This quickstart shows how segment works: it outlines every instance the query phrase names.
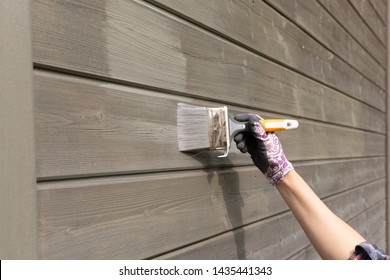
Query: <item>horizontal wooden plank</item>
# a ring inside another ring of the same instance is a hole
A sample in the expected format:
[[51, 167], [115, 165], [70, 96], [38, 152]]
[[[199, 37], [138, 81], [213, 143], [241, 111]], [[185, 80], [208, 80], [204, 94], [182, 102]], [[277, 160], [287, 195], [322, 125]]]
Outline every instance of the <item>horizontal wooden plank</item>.
[[386, 70], [387, 57], [386, 59], [386, 46], [383, 45], [368, 26], [367, 26], [363, 20], [350, 3], [349, 1], [340, 1], [324, 0], [320, 0], [319, 3], [334, 17], [348, 30], [351, 34], [376, 60]]
[[380, 18], [375, 11], [373, 7], [369, 2], [368, 0], [350, 0], [351, 3], [363, 19], [367, 24], [373, 31], [377, 36], [379, 38], [383, 45], [387, 46], [386, 35], [386, 27], [382, 21], [381, 22]]
[[[377, 242], [378, 230], [376, 229], [384, 227], [384, 225], [386, 214], [386, 208], [385, 200], [382, 200], [375, 205], [359, 214], [348, 221], [349, 224], [363, 236], [366, 240], [375, 244]], [[290, 259], [320, 259], [320, 257], [312, 245], [310, 245], [299, 252], [288, 258]], [[381, 239], [385, 238], [385, 236], [382, 236]]]
[[363, 235], [366, 240], [374, 244], [382, 246], [383, 245], [377, 244], [383, 240], [386, 240], [386, 234], [385, 230], [386, 224], [386, 211], [385, 200], [382, 200], [372, 207], [363, 212], [347, 222], [353, 227], [360, 233]]
[[347, 31], [343, 29], [341, 25], [316, 1], [296, 0], [292, 1], [276, 0], [266, 0], [273, 6], [284, 14], [288, 18], [292, 20], [304, 30], [310, 34], [328, 48], [337, 56], [339, 56], [381, 88], [386, 90], [386, 73], [385, 68], [372, 58]]
[[[299, 252], [288, 258], [290, 260], [321, 260], [321, 258], [312, 245], [309, 245], [309, 246]], [[385, 226], [383, 222], [380, 228], [371, 235], [368, 235], [366, 239], [370, 241], [371, 243], [375, 244], [381, 248], [385, 248], [386, 244], [386, 237]]]
[[201, 239], [222, 231], [238, 226], [247, 221], [255, 219], [259, 216], [268, 216], [271, 211], [280, 211], [285, 207], [273, 187], [268, 185], [261, 174], [255, 168], [246, 168], [237, 170], [209, 171], [192, 171], [175, 174], [170, 173], [145, 176], [133, 176], [125, 178], [111, 178], [95, 180], [69, 181], [39, 184], [39, 230], [41, 258], [146, 258], [183, 244]]
[[[217, 0], [211, 1], [203, 1], [155, 0], [151, 3], [157, 3], [196, 21], [203, 25], [209, 26], [219, 32], [247, 45], [261, 51], [263, 46], [267, 47], [268, 52], [266, 54], [271, 56], [284, 63], [291, 61], [300, 61], [302, 64], [307, 61], [304, 56], [308, 57], [310, 50], [302, 49], [302, 45], [310, 45], [314, 40], [302, 31], [296, 33], [288, 38], [288, 40], [284, 40], [287, 30], [292, 29], [297, 32], [297, 27], [293, 26], [286, 28], [289, 20], [279, 15], [264, 3], [261, 1], [226, 1], [222, 2]], [[330, 25], [329, 28], [336, 29], [339, 41], [330, 44], [333, 48], [335, 45], [334, 53], [341, 56], [359, 71], [369, 78], [383, 89], [385, 88], [385, 72], [383, 67], [387, 64], [384, 60], [382, 66], [376, 61], [344, 30], [328, 15], [320, 15], [324, 18], [323, 25]], [[303, 67], [296, 65], [301, 72], [301, 69], [308, 69], [309, 75], [312, 75], [312, 63], [309, 63]], [[320, 52], [325, 50], [323, 47], [318, 46], [316, 53], [311, 53], [311, 57], [318, 57]], [[318, 4], [313, 1], [305, 1], [316, 7], [318, 12], [322, 10]], [[300, 36], [302, 41], [304, 37], [309, 43], [304, 42], [300, 45], [296, 42]], [[275, 25], [274, 21], [279, 22], [279, 25]], [[258, 44], [253, 40], [257, 37]], [[298, 53], [293, 54], [296, 48]], [[323, 30], [329, 27], [323, 26]], [[334, 56], [330, 52], [329, 56]], [[289, 59], [284, 59], [287, 55]], [[264, 36], [258, 36], [263, 33]], [[300, 10], [299, 6], [296, 10]], [[262, 24], [266, 21], [266, 25]]]
[[[312, 245], [311, 245], [306, 248], [302, 250], [298, 253], [294, 255], [287, 259], [296, 260], [321, 260], [321, 258], [318, 254], [315, 249]], [[370, 242], [378, 246], [382, 249], [385, 248], [386, 244], [386, 233], [385, 228], [383, 223], [382, 222], [382, 226], [372, 235], [367, 236], [367, 240], [370, 240]]]
[[[325, 55], [332, 56], [330, 52], [325, 49], [312, 38], [306, 34], [287, 19], [274, 11], [267, 5], [261, 1], [252, 2], [248, 1], [230, 1], [232, 2], [214, 0], [210, 1], [202, 0], [197, 2], [174, 0], [149, 0], [149, 2], [160, 5], [211, 29], [253, 49], [273, 58], [310, 76], [327, 82], [319, 67], [313, 69], [311, 60], [315, 60], [317, 65], [322, 63], [326, 64], [326, 60], [321, 60], [319, 54], [322, 53]], [[383, 67], [386, 67], [386, 50], [383, 45], [377, 46], [375, 43], [377, 39], [366, 26], [359, 16], [357, 16], [369, 33], [375, 40], [371, 42], [372, 37], [358, 37], [364, 40], [363, 45], [366, 44], [372, 45], [372, 54]]]
[[[122, 83], [130, 83], [172, 91], [187, 95], [196, 96], [216, 101], [223, 100], [232, 104], [247, 104], [262, 109], [282, 112], [294, 102], [294, 86], [299, 88], [299, 82], [292, 87], [288, 84], [302, 78], [299, 75], [255, 54], [201, 29], [153, 6], [139, 1], [94, 1], [90, 0], [76, 1], [72, 0], [62, 1], [34, 0], [32, 5], [33, 43], [33, 54], [35, 65], [60, 68], [64, 71], [75, 71], [79, 74], [98, 76], [104, 79], [113, 79]], [[312, 72], [319, 71], [325, 78], [326, 83], [335, 88], [384, 112], [384, 92], [335, 56], [330, 55], [325, 51], [317, 51], [318, 60], [310, 58], [314, 56], [291, 56], [299, 60], [306, 59]], [[298, 47], [307, 48], [306, 42]], [[279, 44], [272, 44], [275, 49]]]
[[[160, 259], [285, 259], [292, 255], [296, 252], [306, 247], [309, 241], [290, 211], [287, 213], [256, 223], [226, 233], [218, 236], [169, 253], [158, 257]], [[349, 208], [359, 208], [362, 210], [367, 207], [363, 202], [364, 198], [361, 197], [357, 200], [352, 198], [355, 192], [363, 193], [369, 197], [372, 195], [371, 206], [378, 202], [377, 198], [382, 199], [385, 192], [385, 180], [380, 180], [355, 189], [344, 193], [344, 194], [324, 200], [325, 203], [333, 205], [342, 205]], [[357, 213], [335, 211], [342, 219], [347, 220], [352, 218]]]
[[377, 204], [356, 216], [348, 222], [352, 227], [356, 228], [361, 235], [366, 238], [366, 240], [371, 242], [371, 237], [378, 227], [382, 227], [386, 221], [386, 200], [383, 200], [377, 203]]
[[385, 167], [385, 158], [366, 158], [362, 159], [356, 159], [321, 161], [307, 162], [296, 164], [294, 164], [296, 170], [314, 190], [318, 196], [322, 198], [330, 196], [332, 194], [344, 191], [352, 187], [362, 185], [386, 176]]
[[308, 245], [308, 246], [301, 250], [299, 252], [288, 258], [286, 259], [291, 260], [321, 260], [321, 258], [315, 249], [313, 245]]
[[[197, 102], [201, 105], [215, 106], [215, 103], [201, 102], [186, 98], [107, 83], [38, 71], [35, 75], [35, 92], [37, 164], [37, 175], [40, 179], [127, 173], [134, 173], [175, 169], [202, 168], [216, 166], [251, 164], [250, 157], [242, 155], [234, 146], [228, 158], [218, 159], [215, 152], [208, 152], [197, 155], [190, 155], [178, 152], [176, 125], [177, 121], [176, 108], [178, 102]], [[299, 129], [280, 134], [286, 153], [291, 160], [338, 158], [384, 155], [385, 135], [372, 133], [309, 121], [302, 119]], [[376, 119], [377, 114], [358, 103], [338, 103], [344, 99], [330, 97], [327, 102], [318, 105], [317, 110], [330, 112], [336, 110], [345, 113], [337, 114], [340, 122], [357, 124], [361, 120], [360, 125], [367, 128], [371, 126], [377, 130], [384, 126], [383, 119]], [[316, 106], [308, 99], [302, 108], [309, 116]], [[248, 112], [249, 109], [231, 106], [232, 112]], [[269, 113], [251, 110], [265, 117], [272, 117]], [[324, 113], [324, 120], [333, 119], [332, 114]], [[356, 112], [349, 111], [349, 104]]]
[[370, 240], [372, 240], [372, 243], [377, 245], [377, 246], [385, 251], [388, 256], [389, 252], [390, 251], [386, 251], [386, 246], [388, 238], [387, 239], [386, 224], [385, 222], [382, 222], [382, 224], [377, 226], [377, 228], [372, 232], [370, 236]]
[[[351, 190], [345, 192], [324, 200], [325, 204], [334, 212], [339, 216], [348, 221], [348, 220], [352, 218], [373, 206], [381, 202], [386, 195], [385, 192], [385, 180], [381, 179], [367, 184], [362, 187]], [[355, 201], [355, 203], [346, 204], [345, 201]]]
[[377, 13], [384, 24], [385, 26], [387, 22], [387, 0], [370, 0], [370, 3], [374, 8]]
[[[242, 167], [201, 171], [169, 172], [143, 175], [123, 176], [94, 179], [72, 180], [38, 183], [38, 200], [40, 257], [46, 259], [67, 259], [134, 258], [132, 259], [147, 258], [174, 249], [276, 214], [288, 210], [274, 186], [270, 186], [261, 173], [254, 167]], [[308, 182], [316, 185], [316, 189], [321, 190], [321, 195], [328, 196], [333, 193], [361, 185], [384, 176], [384, 159], [370, 159], [348, 160], [336, 162], [319, 162], [310, 164], [296, 164], [295, 167]], [[284, 227], [284, 235], [290, 232], [288, 223], [293, 223], [288, 217]], [[376, 191], [369, 193], [360, 191], [360, 194], [375, 198]], [[365, 166], [365, 172], [354, 172]], [[278, 218], [273, 226], [274, 231], [278, 223]], [[326, 174], [340, 174], [337, 176], [326, 176]], [[355, 202], [360, 203], [362, 198]]]
[[179, 260], [190, 259], [198, 260], [205, 259], [217, 259], [221, 260], [236, 259], [254, 259], [284, 259], [305, 244], [308, 244], [308, 239], [291, 213], [289, 213], [277, 216], [270, 219], [228, 232], [217, 237], [178, 250], [158, 257], [156, 259], [175, 259]]
[[[351, 127], [375, 132], [384, 133], [385, 129], [385, 114], [369, 106], [322, 85], [295, 75], [287, 75], [283, 88], [288, 89], [290, 102], [282, 103], [278, 100], [279, 107], [284, 113], [300, 117], [316, 120], [333, 124]], [[64, 91], [61, 87], [67, 88], [68, 83], [74, 85], [65, 91], [73, 89], [75, 94], [89, 94], [84, 92], [81, 87], [88, 87], [92, 88], [87, 92], [99, 92], [103, 90], [107, 95], [112, 90], [123, 91], [125, 96], [120, 98], [132, 98], [131, 92], [137, 92], [137, 89], [130, 87], [116, 87], [112, 84], [98, 81], [94, 82], [82, 78], [78, 79], [67, 76], [58, 75], [45, 71], [35, 71], [36, 75], [35, 87], [39, 95], [44, 94], [49, 94], [65, 95]], [[192, 99], [188, 99], [177, 97], [177, 100], [192, 102]], [[142, 91], [138, 90], [138, 92], [150, 95], [152, 91]], [[53, 87], [58, 89], [58, 92], [52, 93]], [[160, 96], [165, 99], [166, 94], [160, 94]], [[100, 88], [93, 91], [92, 87]], [[247, 104], [243, 103], [245, 108]]]

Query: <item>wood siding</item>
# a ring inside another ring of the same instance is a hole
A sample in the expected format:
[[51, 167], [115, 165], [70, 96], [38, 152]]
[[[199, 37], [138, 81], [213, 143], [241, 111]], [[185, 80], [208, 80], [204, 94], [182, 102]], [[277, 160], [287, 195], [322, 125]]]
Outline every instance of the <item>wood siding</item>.
[[33, 0], [31, 4], [34, 72], [36, 155], [36, 174], [38, 181], [38, 255], [43, 259], [315, 259], [319, 257], [276, 190], [253, 165], [248, 155], [242, 155], [234, 146], [227, 159], [218, 159], [214, 151], [193, 155], [181, 153], [177, 149], [176, 108], [178, 101], [209, 107], [227, 105], [233, 113], [252, 112], [267, 117], [291, 117], [300, 120], [299, 129], [279, 134], [287, 156], [298, 171], [332, 210], [370, 240], [383, 247], [387, 247], [386, 136], [387, 55], [385, 2], [379, 1], [238, 0], [234, 1], [208, 0], [98, 0]]

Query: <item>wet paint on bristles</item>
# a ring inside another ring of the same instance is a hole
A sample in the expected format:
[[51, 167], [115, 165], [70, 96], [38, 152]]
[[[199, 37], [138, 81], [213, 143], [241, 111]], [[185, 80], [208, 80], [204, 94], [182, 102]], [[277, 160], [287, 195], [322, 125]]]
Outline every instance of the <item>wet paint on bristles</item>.
[[179, 102], [177, 109], [178, 141], [179, 151], [217, 150], [228, 150], [227, 127], [227, 111], [225, 107], [215, 108], [196, 106], [180, 103]]

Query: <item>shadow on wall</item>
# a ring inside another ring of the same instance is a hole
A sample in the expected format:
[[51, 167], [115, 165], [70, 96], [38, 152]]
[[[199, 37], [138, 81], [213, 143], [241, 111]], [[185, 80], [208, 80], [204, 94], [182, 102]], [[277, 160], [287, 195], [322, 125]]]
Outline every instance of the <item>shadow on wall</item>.
[[[195, 156], [193, 158], [199, 161], [204, 166], [205, 166], [204, 172], [207, 173], [207, 179], [210, 186], [211, 186], [213, 177], [218, 175], [218, 185], [222, 193], [226, 211], [226, 220], [224, 221], [227, 229], [232, 232], [234, 236], [236, 251], [235, 259], [246, 260], [245, 231], [241, 228], [243, 225], [243, 220], [242, 209], [244, 205], [244, 201], [240, 193], [239, 176], [237, 172], [232, 168], [233, 164], [228, 158], [221, 159], [223, 162], [224, 167], [220, 169], [215, 168], [211, 169], [205, 167], [209, 166], [210, 160], [208, 156]], [[224, 248], [220, 248], [220, 249], [216, 256], [219, 259], [227, 259], [224, 255]], [[216, 157], [215, 152], [211, 155]]]

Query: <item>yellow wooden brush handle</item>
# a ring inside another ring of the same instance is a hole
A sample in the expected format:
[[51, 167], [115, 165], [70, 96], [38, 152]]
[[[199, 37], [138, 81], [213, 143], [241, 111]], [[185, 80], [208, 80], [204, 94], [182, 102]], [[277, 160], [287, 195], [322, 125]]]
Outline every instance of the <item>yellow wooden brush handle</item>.
[[264, 120], [259, 120], [266, 132], [272, 132], [284, 130], [289, 129], [297, 128], [299, 124], [298, 125], [298, 121], [294, 120], [282, 119], [262, 119]]

